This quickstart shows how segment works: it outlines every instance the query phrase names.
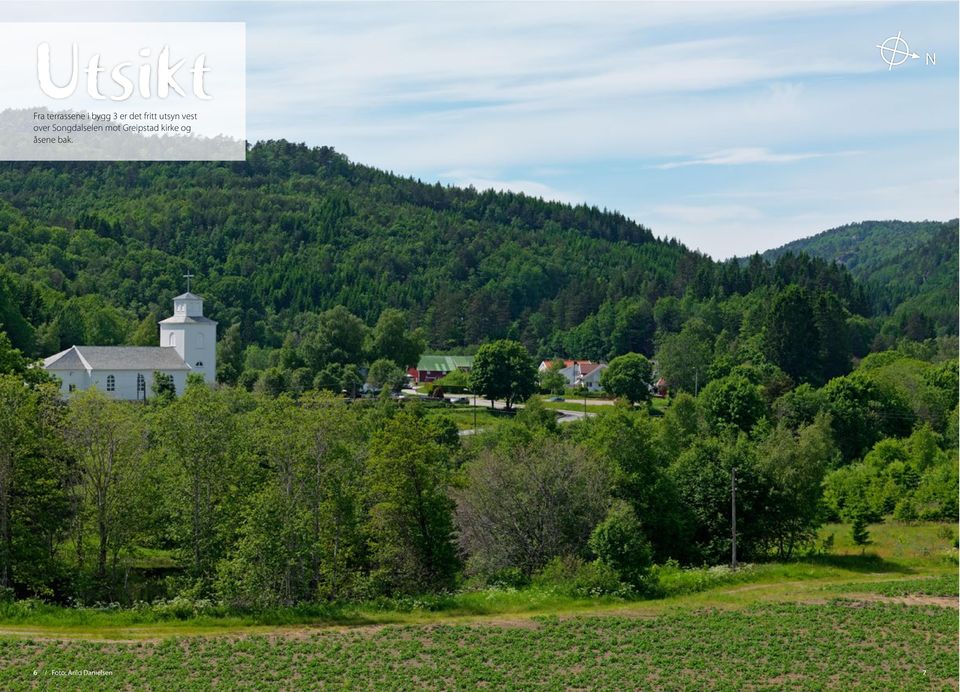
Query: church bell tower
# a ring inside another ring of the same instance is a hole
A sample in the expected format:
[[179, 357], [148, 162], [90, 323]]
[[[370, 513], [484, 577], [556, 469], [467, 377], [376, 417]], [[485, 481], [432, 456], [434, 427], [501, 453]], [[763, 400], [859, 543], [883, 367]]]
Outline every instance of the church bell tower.
[[203, 315], [203, 299], [189, 291], [174, 298], [174, 312], [172, 316], [160, 321], [160, 346], [166, 348], [174, 348], [178, 354], [193, 371], [203, 374], [205, 381], [212, 384], [216, 379], [216, 322]]

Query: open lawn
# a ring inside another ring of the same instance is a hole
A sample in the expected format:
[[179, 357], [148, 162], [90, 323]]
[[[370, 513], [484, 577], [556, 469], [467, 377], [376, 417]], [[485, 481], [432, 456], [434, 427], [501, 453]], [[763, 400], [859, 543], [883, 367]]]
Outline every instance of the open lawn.
[[[872, 544], [864, 551], [848, 542], [848, 526], [825, 526], [820, 537], [834, 536], [832, 552], [789, 563], [687, 570], [660, 568], [660, 598], [641, 600], [573, 598], [549, 588], [496, 589], [347, 606], [279, 610], [260, 614], [225, 614], [214, 607], [125, 610], [65, 609], [41, 605], [7, 604], [0, 607], [0, 689], [56, 688], [299, 689], [318, 687], [407, 688], [607, 688], [712, 689], [777, 688], [928, 689], [956, 688], [958, 666], [956, 527], [941, 524], [871, 525]], [[104, 676], [82, 676], [82, 670], [110, 672]]]
[[459, 430], [467, 430], [472, 429], [476, 426], [482, 429], [487, 429], [511, 418], [513, 414], [498, 410], [492, 410], [487, 406], [476, 406], [476, 420], [473, 406], [448, 406], [440, 408], [433, 409], [428, 413], [428, 417], [441, 415], [452, 419]]

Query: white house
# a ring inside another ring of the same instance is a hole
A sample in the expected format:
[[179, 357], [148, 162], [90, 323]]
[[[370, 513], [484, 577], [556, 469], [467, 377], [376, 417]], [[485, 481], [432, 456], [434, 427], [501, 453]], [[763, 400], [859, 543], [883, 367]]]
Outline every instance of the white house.
[[202, 374], [207, 382], [214, 382], [216, 370], [216, 322], [203, 316], [202, 298], [188, 292], [174, 298], [174, 315], [160, 322], [160, 347], [98, 346], [74, 346], [43, 360], [43, 368], [60, 379], [62, 394], [94, 387], [119, 399], [135, 400], [148, 398], [152, 392], [153, 372], [158, 371], [172, 376], [177, 394], [183, 393], [188, 373], [195, 372]]
[[[559, 373], [565, 377], [568, 387], [584, 387], [590, 391], [602, 391], [600, 384], [600, 375], [608, 366], [602, 363], [597, 363], [587, 360], [563, 360], [563, 367], [559, 369]], [[539, 366], [539, 372], [544, 372], [550, 369], [554, 361], [544, 359]]]

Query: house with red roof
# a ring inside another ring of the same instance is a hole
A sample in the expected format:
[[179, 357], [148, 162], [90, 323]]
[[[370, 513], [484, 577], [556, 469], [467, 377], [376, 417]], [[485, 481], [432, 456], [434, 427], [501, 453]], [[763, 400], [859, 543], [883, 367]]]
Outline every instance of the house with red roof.
[[[565, 378], [569, 387], [583, 387], [591, 391], [601, 391], [600, 378], [602, 371], [607, 368], [607, 364], [594, 362], [590, 360], [566, 359], [562, 361], [563, 367], [558, 370]], [[539, 372], [544, 372], [552, 368], [555, 360], [543, 360], [538, 367]]]

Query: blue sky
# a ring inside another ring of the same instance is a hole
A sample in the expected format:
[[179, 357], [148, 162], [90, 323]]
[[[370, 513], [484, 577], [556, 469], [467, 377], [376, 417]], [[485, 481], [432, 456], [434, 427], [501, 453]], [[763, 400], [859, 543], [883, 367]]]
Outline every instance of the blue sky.
[[[624, 212], [663, 237], [674, 237], [719, 259], [765, 249], [848, 222], [869, 219], [948, 219], [958, 216], [958, 3], [693, 3], [403, 3], [77, 3], [0, 3], [0, 15], [8, 21], [45, 19], [56, 13], [58, 20], [241, 20], [247, 22], [247, 134], [249, 139], [280, 138], [332, 146], [356, 161], [431, 181], [515, 190], [572, 203], [584, 202]], [[921, 57], [889, 71], [875, 45], [900, 32]], [[926, 65], [927, 52], [936, 54], [936, 65]]]

